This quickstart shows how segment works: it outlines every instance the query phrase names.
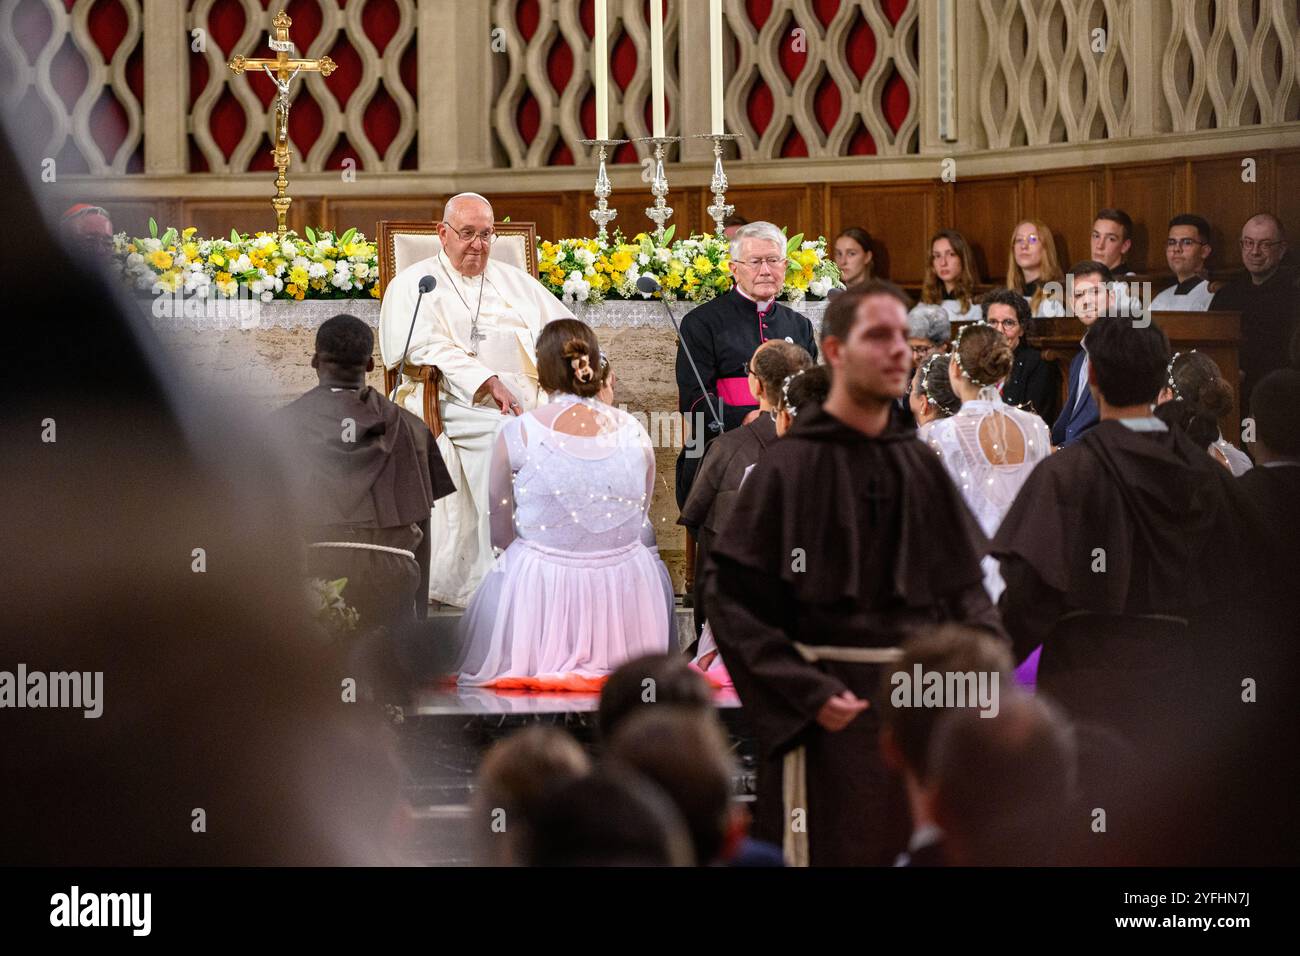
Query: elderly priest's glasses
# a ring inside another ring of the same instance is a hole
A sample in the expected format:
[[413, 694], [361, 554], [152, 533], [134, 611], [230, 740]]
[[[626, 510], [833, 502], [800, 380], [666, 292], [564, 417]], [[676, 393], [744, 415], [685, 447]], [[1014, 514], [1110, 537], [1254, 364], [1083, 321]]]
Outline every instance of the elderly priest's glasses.
[[491, 245], [498, 236], [493, 229], [478, 232], [471, 228], [456, 229], [452, 224], [444, 220], [442, 224], [446, 225], [461, 241], [467, 244], [478, 241], [485, 245]]

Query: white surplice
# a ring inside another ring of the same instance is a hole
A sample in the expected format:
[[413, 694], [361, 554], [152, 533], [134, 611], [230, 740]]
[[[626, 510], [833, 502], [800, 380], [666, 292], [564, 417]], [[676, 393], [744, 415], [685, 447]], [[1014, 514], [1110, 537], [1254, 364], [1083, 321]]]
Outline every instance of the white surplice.
[[[379, 335], [382, 360], [387, 368], [401, 361], [422, 276], [431, 275], [438, 281], [434, 291], [423, 296], [407, 354], [407, 365], [436, 365], [443, 375], [437, 400], [445, 430], [436, 443], [458, 491], [439, 501], [432, 512], [430, 599], [464, 607], [493, 562], [489, 528], [488, 488], [490, 458], [497, 433], [506, 418], [488, 395], [474, 405], [474, 396], [482, 384], [494, 374], [517, 396], [524, 413], [546, 400], [538, 386], [535, 347], [541, 328], [552, 319], [573, 318], [572, 313], [527, 272], [491, 259], [482, 275], [469, 278], [457, 272], [443, 252], [405, 268], [388, 285], [382, 303]], [[403, 377], [395, 401], [416, 415], [423, 415], [423, 386]], [[479, 340], [471, 344], [472, 320], [477, 309]]]

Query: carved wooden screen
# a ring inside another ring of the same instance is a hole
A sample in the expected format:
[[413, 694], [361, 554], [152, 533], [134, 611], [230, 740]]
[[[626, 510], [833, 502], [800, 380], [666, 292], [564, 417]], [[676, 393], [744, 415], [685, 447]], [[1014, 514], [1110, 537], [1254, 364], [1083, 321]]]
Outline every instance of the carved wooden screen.
[[63, 0], [0, 0], [0, 90], [4, 91], [5, 106], [29, 143], [37, 144], [40, 155], [54, 160], [56, 174], [121, 174], [143, 170], [143, 134], [142, 111], [144, 84], [141, 2], [137, 0], [97, 0], [69, 4]]
[[348, 158], [362, 171], [391, 171], [416, 168], [418, 136], [416, 18], [416, 0], [209, 0], [190, 0], [188, 28], [204, 37], [203, 51], [191, 51], [189, 58], [190, 121], [190, 171], [238, 172], [271, 168], [270, 148], [274, 88], [266, 75], [233, 76], [225, 64], [232, 55], [267, 56], [267, 12], [284, 8], [293, 21], [290, 36], [300, 54], [313, 58], [329, 55], [341, 68], [330, 78], [304, 73], [297, 81], [290, 114], [290, 133], [297, 171], [339, 170]]

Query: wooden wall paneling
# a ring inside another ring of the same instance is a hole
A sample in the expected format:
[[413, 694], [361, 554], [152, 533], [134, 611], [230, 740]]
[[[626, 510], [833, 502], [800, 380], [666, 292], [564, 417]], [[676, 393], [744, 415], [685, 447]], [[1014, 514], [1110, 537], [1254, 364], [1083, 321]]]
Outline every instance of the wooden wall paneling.
[[1271, 171], [1268, 158], [1256, 156], [1255, 182], [1243, 182], [1242, 161], [1247, 154], [1190, 160], [1191, 201], [1189, 210], [1206, 218], [1211, 223], [1213, 249], [1210, 267], [1216, 271], [1241, 268], [1239, 241], [1241, 227], [1251, 215], [1268, 207], [1263, 195], [1266, 191], [1259, 180]]
[[974, 254], [977, 279], [986, 282], [1000, 284], [1005, 280], [1007, 256], [1014, 228], [1024, 217], [1018, 176], [960, 178], [953, 184], [952, 203], [952, 227], [961, 232], [971, 246]]
[[1162, 244], [1167, 235], [1167, 221], [1176, 213], [1184, 211], [1186, 178], [1181, 162], [1162, 162], [1153, 164], [1138, 164], [1108, 167], [1106, 179], [1106, 206], [1124, 209], [1134, 221], [1134, 241], [1128, 257], [1130, 267], [1137, 272], [1164, 272], [1166, 266]]
[[803, 233], [810, 236], [822, 235], [828, 227], [817, 206], [821, 206], [816, 197], [817, 189], [813, 184], [774, 186], [737, 186], [733, 184], [728, 190], [727, 201], [735, 207], [736, 213], [751, 221], [769, 221], [788, 228], [790, 234]]
[[[114, 200], [95, 203], [92, 199], [82, 200], [100, 206], [108, 212], [115, 232], [124, 232], [131, 237], [144, 237], [149, 235], [148, 224], [149, 218], [153, 217], [158, 224], [160, 235], [172, 225], [181, 230], [190, 224], [180, 221], [181, 203], [175, 200], [159, 199], [129, 200]], [[57, 210], [59, 215], [74, 203], [68, 203]]]
[[826, 234], [829, 245], [844, 228], [855, 226], [864, 227], [874, 239], [875, 274], [904, 285], [918, 285], [924, 277], [928, 239], [940, 226], [940, 183], [923, 181], [892, 185], [832, 184], [826, 192]]
[[1274, 152], [1269, 165], [1270, 185], [1274, 196], [1271, 206], [1288, 230], [1291, 250], [1290, 255], [1296, 255], [1300, 245], [1300, 149]]
[[1046, 222], [1051, 228], [1061, 266], [1065, 270], [1074, 262], [1090, 257], [1090, 234], [1097, 210], [1103, 206], [1104, 177], [1100, 169], [1080, 168], [1063, 171], [1044, 173], [1025, 177], [1023, 198], [1027, 216], [1032, 216]]
[[353, 227], [363, 232], [372, 241], [376, 238], [378, 222], [382, 220], [423, 220], [434, 221], [440, 217], [446, 197], [422, 195], [398, 198], [368, 197], [353, 199], [340, 199], [329, 197], [324, 199], [319, 224], [323, 227], [341, 232]]
[[[509, 218], [514, 221], [536, 223], [538, 238], [553, 239], [567, 236], [571, 227], [568, 197], [562, 192], [546, 193], [498, 193], [488, 196], [492, 203], [497, 220]], [[594, 225], [590, 234], [594, 234]]]

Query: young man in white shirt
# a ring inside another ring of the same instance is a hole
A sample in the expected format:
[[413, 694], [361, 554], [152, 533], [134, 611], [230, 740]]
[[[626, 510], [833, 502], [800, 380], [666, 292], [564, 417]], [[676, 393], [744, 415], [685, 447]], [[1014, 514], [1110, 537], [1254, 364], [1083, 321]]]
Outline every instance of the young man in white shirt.
[[1175, 285], [1161, 291], [1152, 301], [1148, 311], [1207, 311], [1213, 297], [1205, 273], [1206, 262], [1211, 252], [1209, 224], [1206, 220], [1195, 214], [1184, 213], [1173, 217], [1169, 223], [1166, 245], [1166, 259], [1175, 279]]

